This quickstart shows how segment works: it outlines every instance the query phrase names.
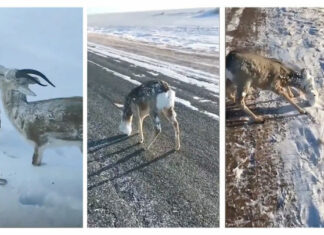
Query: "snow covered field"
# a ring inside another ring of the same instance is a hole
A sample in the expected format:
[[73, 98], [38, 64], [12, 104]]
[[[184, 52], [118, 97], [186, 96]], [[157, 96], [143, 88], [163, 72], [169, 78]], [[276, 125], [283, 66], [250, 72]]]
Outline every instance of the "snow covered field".
[[[284, 181], [287, 186], [285, 190], [278, 188], [278, 210], [272, 217], [275, 226], [287, 226], [287, 218], [297, 226], [324, 227], [324, 123], [324, 45], [323, 41], [324, 35], [324, 9], [289, 8], [287, 9], [279, 8], [260, 9], [265, 18], [265, 24], [250, 29], [258, 31], [258, 36], [254, 43], [255, 48], [262, 48], [265, 54], [270, 57], [276, 58], [293, 67], [307, 68], [315, 79], [317, 88], [320, 95], [318, 104], [313, 107], [304, 107], [310, 115], [296, 115], [297, 111], [286, 105], [286, 101], [270, 92], [264, 91], [260, 92], [256, 101], [258, 107], [279, 109], [276, 113], [289, 117], [280, 122], [280, 133], [271, 133], [273, 153], [278, 152], [282, 162], [282, 169], [277, 169], [278, 175], [278, 185]], [[242, 9], [235, 12], [236, 20], [231, 20], [227, 27], [227, 31], [233, 31], [239, 25]], [[303, 96], [295, 98], [303, 104]], [[240, 168], [237, 175], [238, 180], [242, 176]], [[231, 41], [232, 37], [228, 36], [226, 40]]]
[[[32, 166], [33, 145], [27, 142], [16, 130], [7, 118], [1, 101], [0, 158], [0, 177], [7, 180], [7, 185], [0, 185], [0, 227], [82, 227], [82, 155], [79, 149], [75, 147], [62, 147], [45, 150], [43, 158], [43, 164], [39, 167]], [[61, 97], [82, 96], [82, 9], [23, 9], [13, 9], [0, 8], [0, 26], [6, 37], [0, 37], [0, 46], [1, 50], [0, 57], [1, 65], [10, 68], [32, 68], [42, 71], [55, 84], [57, 88], [34, 86], [30, 87], [38, 96], [27, 98], [30, 101]], [[10, 27], [6, 22], [11, 22]]]
[[165, 47], [171, 47], [178, 50], [194, 50], [218, 53], [219, 49], [219, 17], [217, 9], [188, 9], [186, 10], [176, 10], [162, 11], [146, 12], [126, 13], [128, 21], [125, 21], [124, 14], [110, 14], [105, 16], [105, 21], [101, 21], [102, 15], [92, 16], [89, 17], [88, 25], [88, 32], [117, 36], [123, 38], [140, 41], [148, 43], [152, 43], [158, 46]]
[[304, 116], [300, 116], [285, 125], [286, 133], [286, 138], [281, 143], [276, 146], [281, 152], [284, 163], [284, 169], [286, 180], [293, 183], [297, 200], [297, 209], [301, 224], [305, 226], [324, 226], [324, 136], [324, 99], [323, 95], [324, 83], [324, 45], [323, 41], [324, 35], [324, 11], [320, 9], [273, 9], [268, 13], [269, 19], [266, 26], [269, 30], [268, 39], [271, 43], [269, 49], [271, 55], [298, 66], [308, 68], [315, 79], [318, 90], [320, 95], [318, 104], [314, 107], [305, 108], [315, 120], [313, 121]]

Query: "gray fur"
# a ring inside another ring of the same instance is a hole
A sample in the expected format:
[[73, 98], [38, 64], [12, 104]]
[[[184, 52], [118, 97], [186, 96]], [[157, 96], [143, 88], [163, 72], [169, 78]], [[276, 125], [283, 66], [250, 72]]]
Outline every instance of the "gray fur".
[[[317, 93], [314, 86], [314, 80], [307, 75], [307, 71], [303, 70], [297, 72], [283, 64], [282, 62], [272, 58], [267, 58], [253, 53], [232, 51], [226, 57], [226, 68], [227, 72], [226, 76], [230, 81], [226, 80], [227, 86], [227, 96], [232, 99], [241, 106], [244, 111], [253, 117], [254, 120], [258, 122], [264, 122], [263, 118], [254, 114], [245, 104], [245, 96], [250, 93], [250, 88], [258, 88], [264, 90], [270, 90], [285, 97], [300, 113], [304, 114], [306, 111], [300, 107], [291, 99], [293, 95], [289, 87], [294, 87], [305, 93], [311, 102], [316, 99]], [[233, 96], [234, 90], [234, 85], [236, 88], [236, 94]]]
[[[34, 143], [35, 148], [32, 161], [33, 165], [41, 165], [42, 154], [43, 150], [58, 141], [62, 143], [73, 143], [82, 146], [82, 97], [59, 98], [32, 102], [28, 102], [25, 92], [31, 92], [27, 86], [38, 83], [33, 80], [33, 79], [21, 77], [17, 78], [16, 75], [18, 70], [7, 70], [4, 77], [0, 75], [0, 87], [2, 95], [2, 101], [6, 112], [10, 121], [23, 136], [28, 140]], [[35, 78], [39, 81], [37, 77]]]
[[138, 114], [139, 138], [140, 138], [139, 142], [142, 143], [144, 142], [144, 138], [142, 124], [143, 126], [143, 121], [147, 116], [151, 116], [152, 118], [155, 130], [155, 134], [153, 140], [148, 146], [149, 149], [151, 146], [161, 132], [160, 114], [163, 113], [166, 118], [172, 123], [174, 129], [175, 135], [175, 149], [179, 150], [180, 148], [179, 125], [176, 118], [176, 114], [174, 110], [174, 106], [169, 107], [161, 110], [157, 107], [157, 99], [158, 95], [171, 91], [173, 92], [167, 82], [161, 81], [148, 81], [135, 88], [126, 96], [124, 106], [121, 124], [126, 123], [131, 125], [133, 114], [134, 113]]

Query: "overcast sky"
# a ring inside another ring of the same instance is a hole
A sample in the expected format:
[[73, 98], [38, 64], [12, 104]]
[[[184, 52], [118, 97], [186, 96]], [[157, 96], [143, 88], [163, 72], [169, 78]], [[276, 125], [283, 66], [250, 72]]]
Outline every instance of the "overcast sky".
[[28, 98], [31, 100], [64, 96], [69, 96], [82, 95], [82, 8], [0, 8], [0, 64], [9, 68], [32, 68], [42, 71], [58, 88], [33, 86], [31, 89], [39, 96]]
[[109, 13], [122, 12], [146, 11], [153, 10], [181, 9], [191, 8], [195, 8], [216, 7], [216, 4], [214, 0], [196, 0], [184, 1], [166, 0], [162, 1], [144, 0], [139, 0], [133, 1], [125, 0], [107, 1], [104, 3], [99, 0], [95, 0], [90, 2], [89, 1], [89, 6], [93, 6], [87, 8], [87, 14]]

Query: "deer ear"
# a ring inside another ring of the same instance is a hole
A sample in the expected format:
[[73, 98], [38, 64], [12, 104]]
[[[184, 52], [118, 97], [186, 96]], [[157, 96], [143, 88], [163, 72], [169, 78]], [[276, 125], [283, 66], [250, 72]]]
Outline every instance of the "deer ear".
[[36, 94], [27, 87], [25, 86], [20, 86], [17, 90], [24, 94], [28, 96], [36, 96]]

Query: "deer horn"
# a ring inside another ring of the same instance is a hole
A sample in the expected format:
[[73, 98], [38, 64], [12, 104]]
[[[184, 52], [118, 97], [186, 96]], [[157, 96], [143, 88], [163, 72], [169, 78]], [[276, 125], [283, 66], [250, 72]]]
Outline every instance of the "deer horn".
[[[55, 85], [42, 73], [36, 70], [30, 69], [21, 69], [16, 72], [16, 76], [17, 78], [19, 74], [20, 76], [21, 77], [25, 77], [33, 80], [33, 81], [38, 80], [34, 78], [36, 77], [34, 77], [29, 74], [36, 75], [42, 78], [46, 81], [52, 86], [55, 87]], [[36, 83], [42, 86], [47, 86], [43, 84], [42, 84], [38, 81], [36, 81]]]
[[16, 71], [16, 75], [15, 73], [16, 78], [27, 78], [42, 86], [47, 86], [47, 85], [40, 83], [38, 79], [36, 77], [30, 76], [31, 75], [24, 73], [19, 72], [21, 71]]

